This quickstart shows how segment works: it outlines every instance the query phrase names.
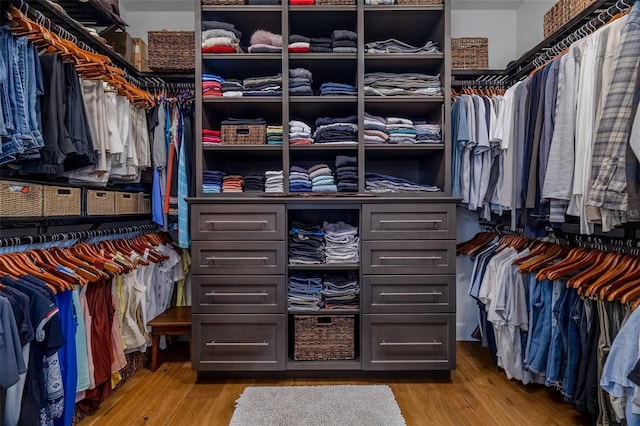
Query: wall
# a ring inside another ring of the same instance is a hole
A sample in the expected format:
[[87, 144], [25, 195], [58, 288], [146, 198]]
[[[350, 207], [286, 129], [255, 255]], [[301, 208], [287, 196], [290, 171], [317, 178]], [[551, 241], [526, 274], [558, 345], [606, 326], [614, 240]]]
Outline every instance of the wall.
[[171, 31], [194, 31], [195, 26], [194, 3], [192, 0], [178, 0], [168, 1], [120, 0], [121, 14], [128, 25], [127, 31], [133, 38], [141, 38], [147, 43], [147, 31], [158, 31], [164, 29]]
[[543, 30], [544, 15], [556, 2], [556, 0], [529, 0], [522, 4], [517, 10], [517, 40], [516, 55], [513, 57], [516, 58], [529, 51], [544, 39]]

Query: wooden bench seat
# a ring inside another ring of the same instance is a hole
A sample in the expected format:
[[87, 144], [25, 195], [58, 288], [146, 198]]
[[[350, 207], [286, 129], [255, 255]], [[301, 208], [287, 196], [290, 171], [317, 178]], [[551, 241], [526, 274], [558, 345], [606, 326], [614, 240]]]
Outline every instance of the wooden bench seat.
[[181, 307], [171, 307], [147, 323], [152, 329], [152, 343], [151, 366], [151, 371], [156, 371], [158, 367], [158, 360], [159, 340], [161, 335], [187, 335], [189, 338], [189, 345], [191, 345], [191, 326], [192, 322], [191, 315], [191, 306], [183, 306]]

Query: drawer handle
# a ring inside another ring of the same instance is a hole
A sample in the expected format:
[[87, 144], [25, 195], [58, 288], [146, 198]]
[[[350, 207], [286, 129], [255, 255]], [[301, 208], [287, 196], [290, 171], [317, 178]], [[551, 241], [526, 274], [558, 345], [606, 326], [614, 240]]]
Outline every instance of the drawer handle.
[[430, 342], [389, 342], [383, 341], [378, 344], [381, 346], [440, 346], [444, 343], [436, 341]]
[[382, 292], [378, 294], [381, 296], [440, 296], [444, 294], [441, 292], [437, 292], [433, 291], [435, 292], [407, 292], [403, 293], [395, 292]]
[[263, 225], [268, 223], [268, 221], [262, 220], [247, 221], [229, 220], [209, 220], [204, 222], [207, 224], [217, 224], [215, 223], [224, 224], [263, 224]]
[[379, 220], [380, 223], [384, 224], [388, 223], [395, 224], [404, 224], [402, 223], [413, 224], [423, 223], [434, 224], [438, 224], [443, 222], [443, 220], [433, 219], [416, 219], [414, 220]]
[[248, 296], [246, 297], [255, 296], [264, 297], [268, 296], [268, 292], [242, 293], [232, 293], [228, 292], [224, 293], [214, 292], [209, 292], [204, 295], [213, 297], [218, 296], [228, 296], [232, 297], [237, 296]]
[[207, 341], [206, 346], [225, 346], [230, 347], [241, 346], [248, 347], [246, 346], [254, 347], [252, 346], [264, 347], [269, 346], [269, 343], [265, 341], [261, 342], [218, 342], [214, 341], [208, 342]]
[[444, 258], [437, 256], [421, 256], [423, 257], [418, 256], [414, 257], [408, 256], [380, 256], [379, 259], [382, 260], [435, 260], [441, 260]]
[[266, 256], [258, 256], [256, 257], [207, 257], [204, 259], [209, 261], [224, 260], [241, 260], [245, 261], [256, 260], [266, 261], [270, 258]]

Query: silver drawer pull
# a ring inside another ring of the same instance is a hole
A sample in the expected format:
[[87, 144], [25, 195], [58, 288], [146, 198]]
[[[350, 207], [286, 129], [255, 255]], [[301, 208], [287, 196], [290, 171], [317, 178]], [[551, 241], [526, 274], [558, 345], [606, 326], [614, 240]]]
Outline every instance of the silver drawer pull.
[[209, 220], [204, 222], [207, 224], [217, 224], [215, 223], [224, 224], [263, 224], [263, 225], [268, 223], [268, 221], [262, 220], [245, 221], [233, 220]]
[[383, 341], [378, 344], [381, 346], [440, 346], [444, 343], [435, 341], [431, 342], [389, 342]]
[[269, 346], [269, 343], [265, 341], [261, 342], [218, 342], [214, 341], [208, 342], [207, 341], [206, 346], [226, 346], [230, 347], [241, 346], [247, 347], [247, 346], [251, 347], [255, 346], [264, 347]]
[[379, 259], [382, 260], [435, 260], [442, 260], [442, 257], [436, 256], [415, 256], [417, 257], [409, 256], [380, 256]]
[[253, 296], [264, 297], [268, 296], [268, 292], [242, 293], [233, 293], [227, 292], [223, 293], [215, 292], [211, 292], [204, 294], [207, 296], [212, 296], [210, 297], [219, 296], [230, 296], [228, 297], [241, 296], [239, 297], [246, 296], [248, 297]]
[[408, 292], [404, 293], [392, 292], [382, 292], [378, 294], [381, 296], [440, 296], [444, 294], [441, 292], [437, 292], [433, 291], [435, 292]]
[[436, 224], [444, 222], [442, 221], [444, 220], [430, 219], [416, 219], [414, 220], [379, 220], [379, 222], [385, 224], [385, 223], [400, 224], [404, 223], [413, 224], [425, 223], [432, 224]]
[[246, 261], [257, 260], [266, 261], [270, 258], [266, 256], [258, 256], [256, 257], [207, 257], [204, 259], [209, 261], [224, 260], [237, 260]]

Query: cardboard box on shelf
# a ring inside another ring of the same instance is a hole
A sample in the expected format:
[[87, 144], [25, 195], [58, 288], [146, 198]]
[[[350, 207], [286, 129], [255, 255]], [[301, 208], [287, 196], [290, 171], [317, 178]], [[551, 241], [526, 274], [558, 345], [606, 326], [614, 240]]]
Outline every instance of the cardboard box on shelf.
[[147, 46], [143, 39], [139, 38], [134, 38], [132, 43], [133, 47], [133, 64], [136, 69], [143, 72], [150, 71], [148, 64], [147, 50]]
[[114, 48], [114, 50], [118, 53], [127, 61], [130, 63], [133, 63], [133, 39], [129, 34], [125, 32], [120, 32], [107, 30], [99, 34], [108, 41], [107, 42]]

